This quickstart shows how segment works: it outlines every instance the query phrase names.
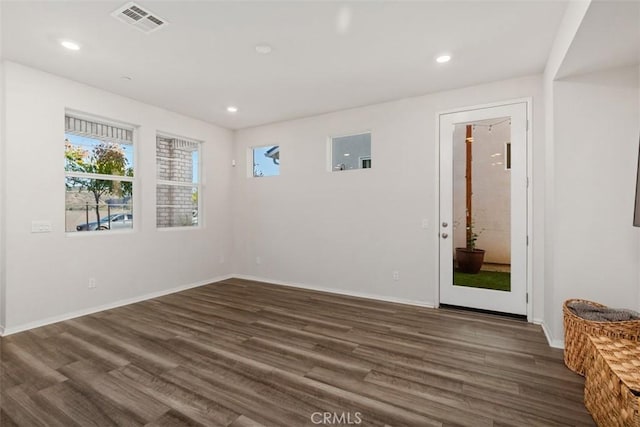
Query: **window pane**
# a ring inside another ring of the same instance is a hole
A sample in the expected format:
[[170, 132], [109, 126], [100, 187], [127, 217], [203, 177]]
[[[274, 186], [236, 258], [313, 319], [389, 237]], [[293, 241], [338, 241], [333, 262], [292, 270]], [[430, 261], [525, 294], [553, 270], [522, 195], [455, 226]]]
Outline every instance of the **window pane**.
[[133, 145], [128, 143], [120, 142], [110, 142], [94, 138], [65, 133], [65, 171], [70, 172], [90, 173], [99, 174], [123, 176], [134, 176], [133, 161]]
[[279, 151], [279, 146], [267, 146], [263, 147], [259, 147], [253, 148], [253, 177], [274, 176], [279, 175], [280, 166]]
[[332, 170], [336, 171], [351, 170], [356, 169], [371, 168], [372, 163], [371, 156], [371, 133], [365, 133], [363, 134], [353, 135], [341, 137], [336, 137], [332, 138]]
[[66, 189], [65, 200], [65, 228], [67, 232], [124, 229], [129, 229], [133, 228], [132, 201], [132, 183], [121, 181], [86, 179], [66, 177], [65, 185]]
[[161, 136], [156, 137], [156, 145], [157, 179], [164, 182], [157, 184], [157, 203], [156, 224], [158, 228], [193, 226], [198, 226], [199, 186], [199, 163], [200, 143], [184, 139]]
[[197, 184], [199, 180], [198, 160], [199, 144], [197, 143], [171, 138], [158, 137], [156, 146], [157, 178], [161, 180], [191, 183]]
[[159, 184], [157, 187], [157, 227], [194, 226], [198, 224], [198, 187]]

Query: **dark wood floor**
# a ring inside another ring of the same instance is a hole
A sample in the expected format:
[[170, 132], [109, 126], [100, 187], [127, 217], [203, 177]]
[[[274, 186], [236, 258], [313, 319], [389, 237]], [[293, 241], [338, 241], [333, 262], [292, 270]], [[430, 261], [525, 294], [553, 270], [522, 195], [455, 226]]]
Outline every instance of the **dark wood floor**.
[[548, 347], [540, 327], [519, 321], [459, 311], [419, 308], [234, 279], [36, 329], [2, 338], [1, 426], [111, 426], [115, 425], [294, 426], [313, 425], [329, 413], [331, 425], [350, 425], [397, 426], [528, 426], [595, 425], [583, 406], [583, 379], [564, 368], [561, 351]]

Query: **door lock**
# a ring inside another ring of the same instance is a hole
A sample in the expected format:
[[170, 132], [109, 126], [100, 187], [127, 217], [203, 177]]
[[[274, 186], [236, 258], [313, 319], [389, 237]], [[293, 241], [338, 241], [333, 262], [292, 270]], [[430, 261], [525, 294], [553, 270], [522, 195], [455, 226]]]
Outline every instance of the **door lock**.
[[443, 222], [442, 225], [442, 227], [446, 228], [447, 226], [448, 228], [448, 223], [447, 222]]
[[442, 238], [444, 239], [448, 238], [448, 234], [446, 233], [442, 233]]

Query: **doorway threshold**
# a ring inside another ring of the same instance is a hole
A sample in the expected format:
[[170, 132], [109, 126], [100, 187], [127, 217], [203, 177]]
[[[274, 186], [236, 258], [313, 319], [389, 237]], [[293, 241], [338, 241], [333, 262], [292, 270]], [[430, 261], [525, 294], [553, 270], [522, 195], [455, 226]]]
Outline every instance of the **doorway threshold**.
[[440, 309], [451, 310], [479, 313], [497, 316], [527, 322], [527, 315], [521, 315], [481, 309], [474, 308], [447, 304], [440, 304]]

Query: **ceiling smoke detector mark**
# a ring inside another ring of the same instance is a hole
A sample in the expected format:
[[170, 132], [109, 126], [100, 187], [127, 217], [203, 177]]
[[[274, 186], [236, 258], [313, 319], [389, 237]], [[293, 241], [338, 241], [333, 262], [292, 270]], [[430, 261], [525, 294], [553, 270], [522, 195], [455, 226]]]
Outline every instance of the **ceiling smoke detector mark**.
[[111, 14], [115, 18], [147, 34], [155, 31], [167, 25], [168, 22], [164, 19], [139, 5], [133, 2], [130, 2], [119, 8]]

